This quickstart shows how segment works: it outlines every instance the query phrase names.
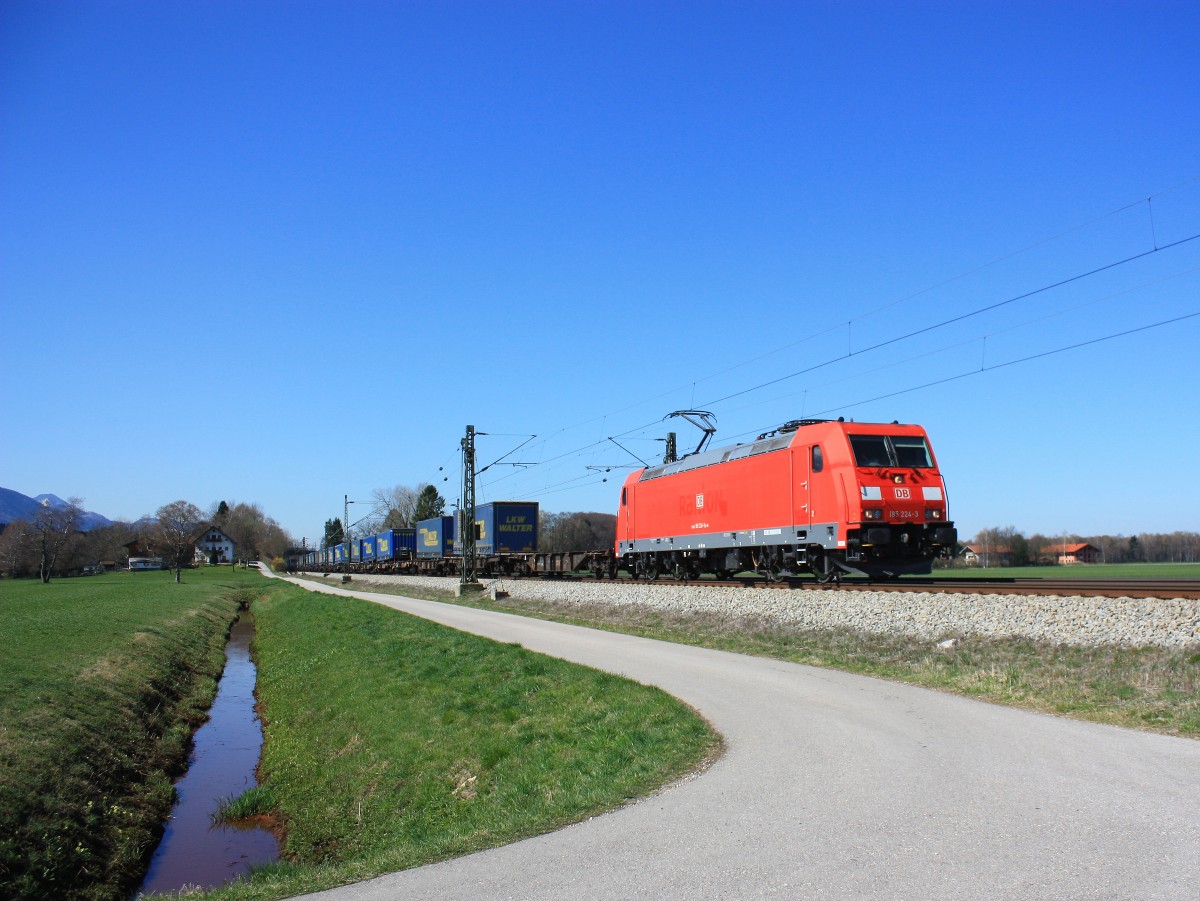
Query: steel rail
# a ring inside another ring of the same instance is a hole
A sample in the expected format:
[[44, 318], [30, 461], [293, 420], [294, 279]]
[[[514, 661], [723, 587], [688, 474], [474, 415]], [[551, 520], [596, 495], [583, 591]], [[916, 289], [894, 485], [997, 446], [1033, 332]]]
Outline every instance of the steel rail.
[[838, 582], [822, 583], [810, 578], [795, 578], [774, 582], [758, 577], [737, 578], [722, 580], [685, 580], [661, 579], [653, 581], [624, 579], [596, 580], [588, 574], [557, 574], [556, 578], [578, 579], [628, 585], [632, 584], [695, 587], [747, 587], [765, 590], [812, 590], [1025, 595], [1152, 598], [1200, 600], [1200, 579], [1164, 580], [1060, 579], [1016, 578], [1002, 579], [954, 578], [905, 578], [892, 581], [873, 581], [849, 577]]

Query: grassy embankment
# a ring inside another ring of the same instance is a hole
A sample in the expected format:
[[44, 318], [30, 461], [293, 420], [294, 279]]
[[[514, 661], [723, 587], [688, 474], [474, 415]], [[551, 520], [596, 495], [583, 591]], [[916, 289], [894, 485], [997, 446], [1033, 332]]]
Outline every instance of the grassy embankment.
[[[499, 601], [471, 600], [472, 605], [660, 639], [826, 667], [949, 691], [989, 702], [1126, 727], [1200, 738], [1200, 649], [1068, 647], [1030, 640], [970, 638], [952, 649], [940, 649], [931, 641], [853, 631], [802, 629], [757, 620], [649, 609], [632, 605], [574, 604], [506, 598]], [[411, 587], [372, 584], [369, 590], [449, 601], [452, 593]], [[1190, 573], [1173, 565], [1155, 564], [1150, 574], [1119, 571], [1129, 578], [1190, 578]], [[1060, 570], [1046, 577], [1063, 577], [1062, 570], [1073, 575], [1083, 567], [1038, 567], [1041, 572]], [[1099, 578], [1116, 578], [1111, 572]]]
[[171, 778], [185, 761], [189, 736], [214, 696], [227, 629], [241, 601], [255, 596], [261, 694], [268, 726], [263, 785], [230, 806], [240, 815], [266, 815], [285, 830], [285, 860], [217, 893], [218, 897], [273, 898], [321, 888], [516, 840], [617, 806], [701, 765], [718, 751], [720, 741], [694, 712], [655, 689], [429, 624], [364, 602], [321, 597], [253, 573], [225, 569], [190, 572], [178, 586], [164, 573], [115, 574], [80, 580], [0, 582], [0, 897], [124, 899], [136, 886], [172, 800]]
[[247, 586], [261, 584], [258, 574], [223, 570], [189, 572], [177, 586], [169, 573], [117, 573], [83, 579], [0, 581], [0, 898], [124, 898], [136, 887], [172, 803], [172, 778], [184, 767], [192, 729], [203, 721], [224, 662], [225, 638]]
[[222, 568], [188, 573], [179, 587], [165, 573], [113, 574], [91, 579], [0, 583], [0, 775], [0, 896], [16, 898], [124, 898], [135, 888], [172, 799], [171, 776], [180, 773], [191, 733], [214, 696], [227, 629], [241, 600], [255, 596], [261, 697], [269, 726], [261, 786], [230, 806], [239, 815], [265, 815], [285, 830], [285, 860], [215, 894], [220, 897], [273, 898], [321, 888], [512, 841], [618, 806], [700, 766], [718, 751], [719, 740], [696, 714], [658, 690], [443, 628], [363, 602], [316, 596], [289, 585]]
[[263, 785], [230, 806], [237, 815], [272, 815], [285, 831], [285, 862], [258, 870], [251, 880], [211, 893], [214, 898], [275, 898], [326, 887], [490, 847], [546, 831], [620, 805], [696, 768], [717, 752], [719, 740], [694, 712], [659, 690], [507, 645], [453, 631], [370, 603], [311, 593], [280, 582], [254, 605], [258, 634], [254, 645], [268, 737], [261, 766]]

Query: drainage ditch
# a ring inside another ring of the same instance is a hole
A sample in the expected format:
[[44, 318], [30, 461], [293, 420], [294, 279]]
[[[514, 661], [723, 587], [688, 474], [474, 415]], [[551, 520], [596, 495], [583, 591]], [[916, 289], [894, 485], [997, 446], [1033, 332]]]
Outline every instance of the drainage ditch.
[[249, 654], [254, 632], [253, 620], [246, 614], [233, 625], [226, 651], [227, 660], [207, 722], [196, 732], [186, 774], [176, 785], [176, 801], [139, 893], [171, 893], [198, 888], [212, 888], [230, 882], [256, 866], [276, 860], [280, 854], [276, 837], [267, 829], [214, 825], [211, 819], [222, 801], [238, 796], [257, 784], [255, 775], [263, 740], [261, 724], [256, 714], [254, 692], [257, 670]]

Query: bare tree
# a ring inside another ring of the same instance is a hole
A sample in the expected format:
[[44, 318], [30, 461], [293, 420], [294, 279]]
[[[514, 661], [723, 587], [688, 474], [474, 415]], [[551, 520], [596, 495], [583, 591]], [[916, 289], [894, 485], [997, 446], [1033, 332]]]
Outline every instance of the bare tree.
[[38, 559], [38, 573], [43, 583], [49, 582], [61, 555], [76, 538], [80, 519], [83, 513], [81, 498], [70, 498], [66, 504], [55, 504], [46, 499], [24, 532], [26, 539], [31, 545]]
[[184, 500], [179, 500], [162, 507], [157, 511], [153, 542], [175, 573], [175, 582], [181, 582], [181, 568], [194, 559], [196, 538], [204, 524], [203, 516], [198, 507]]
[[287, 534], [274, 519], [266, 515], [259, 504], [237, 503], [229, 506], [223, 530], [235, 542], [235, 554], [242, 559], [270, 559], [281, 556], [293, 542]]
[[1028, 559], [1028, 542], [1020, 532], [1012, 525], [1003, 527], [980, 529], [973, 542], [976, 551], [983, 559], [983, 567], [997, 566], [1024, 565]]
[[371, 531], [373, 525], [384, 529], [407, 528], [416, 524], [414, 518], [419, 498], [419, 490], [405, 486], [397, 485], [388, 489], [373, 489], [372, 500], [375, 506], [371, 519], [378, 518], [378, 522], [363, 525], [358, 531]]
[[612, 514], [592, 512], [546, 513], [542, 511], [540, 521], [539, 549], [546, 552], [599, 550], [612, 547], [615, 539], [616, 516]]
[[126, 550], [126, 544], [137, 537], [137, 532], [132, 523], [117, 521], [108, 526], [91, 530], [81, 534], [75, 556], [79, 566], [106, 562], [114, 564], [121, 559]]
[[13, 578], [23, 578], [32, 575], [35, 567], [35, 562], [32, 552], [33, 541], [28, 532], [30, 525], [23, 520], [13, 520], [0, 533], [0, 573]]

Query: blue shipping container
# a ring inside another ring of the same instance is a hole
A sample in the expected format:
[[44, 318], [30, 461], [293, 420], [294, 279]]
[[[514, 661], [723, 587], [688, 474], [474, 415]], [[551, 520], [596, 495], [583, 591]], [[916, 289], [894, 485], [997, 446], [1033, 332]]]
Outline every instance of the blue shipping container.
[[374, 561], [376, 554], [376, 536], [372, 535], [361, 540], [361, 545], [360, 556], [363, 561]]
[[416, 543], [416, 529], [400, 529], [386, 530], [376, 535], [376, 546], [375, 550], [376, 560], [406, 560], [411, 559], [415, 551]]
[[453, 516], [443, 516], [422, 521], [418, 523], [415, 535], [417, 556], [424, 558], [437, 558], [451, 556], [454, 550], [455, 529]]
[[392, 530], [387, 530], [379, 533], [375, 537], [375, 558], [379, 561], [391, 560], [393, 555], [392, 546]]
[[[539, 507], [538, 502], [504, 501], [477, 506], [475, 518], [476, 542], [476, 553], [482, 555], [493, 555], [515, 553], [532, 553], [537, 552]], [[461, 554], [461, 543], [456, 537], [455, 546], [456, 552]]]

